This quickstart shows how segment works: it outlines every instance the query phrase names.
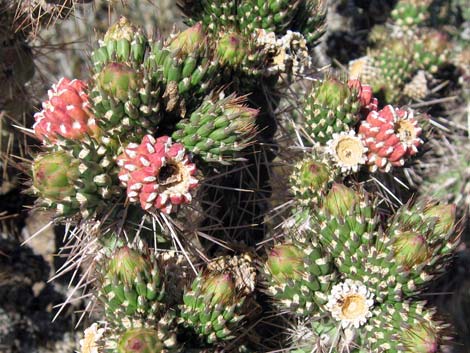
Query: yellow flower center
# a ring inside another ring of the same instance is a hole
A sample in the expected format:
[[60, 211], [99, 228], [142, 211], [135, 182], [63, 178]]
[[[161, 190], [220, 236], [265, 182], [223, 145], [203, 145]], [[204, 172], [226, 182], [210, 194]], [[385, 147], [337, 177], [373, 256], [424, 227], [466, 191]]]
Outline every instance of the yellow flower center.
[[407, 144], [411, 144], [417, 137], [417, 134], [415, 126], [410, 120], [403, 119], [398, 121], [395, 125], [395, 130], [398, 135], [399, 135], [400, 141], [401, 141]]
[[369, 308], [366, 302], [366, 298], [364, 296], [357, 294], [350, 294], [343, 299], [342, 303], [339, 303], [341, 307], [341, 312], [343, 319], [350, 320], [354, 320], [358, 318], [362, 317], [368, 312]]
[[354, 137], [348, 136], [342, 136], [335, 146], [335, 151], [338, 161], [345, 165], [350, 166], [354, 166], [360, 164], [364, 152], [364, 148], [360, 140]]
[[350, 77], [354, 78], [358, 78], [364, 75], [367, 65], [367, 61], [364, 57], [363, 59], [354, 60], [350, 65], [349, 69], [349, 73]]

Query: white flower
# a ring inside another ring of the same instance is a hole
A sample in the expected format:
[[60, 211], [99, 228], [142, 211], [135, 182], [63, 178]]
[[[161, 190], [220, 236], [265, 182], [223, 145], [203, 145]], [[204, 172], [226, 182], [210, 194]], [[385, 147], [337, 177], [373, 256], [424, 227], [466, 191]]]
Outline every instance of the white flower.
[[99, 353], [98, 348], [98, 342], [102, 337], [105, 330], [104, 328], [98, 328], [98, 323], [94, 323], [84, 331], [84, 338], [79, 341], [81, 349], [79, 353]]
[[353, 327], [357, 328], [365, 324], [368, 318], [372, 316], [371, 309], [374, 303], [373, 299], [374, 295], [370, 293], [366, 286], [360, 282], [347, 279], [345, 282], [335, 285], [328, 297], [328, 302], [326, 305], [327, 310], [331, 312], [333, 318], [341, 322], [341, 326], [345, 328], [353, 326]]
[[336, 163], [340, 168], [342, 172], [354, 171], [355, 173], [359, 168], [359, 166], [365, 164], [366, 158], [367, 147], [365, 147], [363, 142], [360, 137], [357, 136], [353, 130], [337, 134], [333, 134], [332, 139], [327, 142], [327, 151], [333, 158]]

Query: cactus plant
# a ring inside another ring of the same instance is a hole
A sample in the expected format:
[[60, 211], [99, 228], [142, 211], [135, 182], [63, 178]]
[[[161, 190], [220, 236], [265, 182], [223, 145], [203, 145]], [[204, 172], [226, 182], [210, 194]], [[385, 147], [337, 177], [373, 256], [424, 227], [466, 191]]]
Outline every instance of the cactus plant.
[[427, 4], [399, 0], [389, 23], [375, 30], [367, 56], [349, 66], [354, 73], [348, 78], [335, 72], [315, 72], [316, 60], [313, 50], [325, 28], [325, 2], [313, 0], [277, 1], [180, 0], [189, 27], [151, 38], [123, 17], [109, 28], [93, 50], [88, 81], [62, 79], [51, 91], [36, 119], [35, 134], [43, 142], [32, 164], [32, 191], [38, 197], [37, 206], [55, 211], [54, 222], [66, 224], [65, 251], [72, 251], [62, 272], [77, 271], [85, 263], [77, 290], [92, 290], [84, 296], [96, 310], [94, 320], [81, 343], [81, 352], [265, 352], [287, 349], [299, 352], [437, 352], [446, 342], [445, 327], [431, 304], [421, 300], [430, 281], [443, 274], [458, 244], [457, 207], [432, 199], [411, 200], [414, 191], [401, 180], [425, 161], [426, 141], [438, 135], [427, 129], [428, 116], [406, 105], [403, 91], [415, 75], [431, 80], [448, 59], [449, 39], [427, 27]]
[[60, 148], [53, 152], [37, 156], [32, 165], [33, 184], [32, 189], [33, 193], [40, 197], [39, 202], [40, 207], [55, 209], [59, 216], [67, 217], [74, 216], [78, 211], [84, 218], [92, 217], [106, 206], [106, 202], [111, 200], [119, 195], [117, 184], [117, 175], [112, 169], [113, 163], [99, 146], [89, 139], [87, 141], [83, 141], [78, 145], [73, 142], [65, 144], [72, 147], [69, 151]]
[[[302, 352], [306, 343], [322, 349], [363, 349], [380, 352], [416, 351], [435, 352], [443, 341], [442, 331], [443, 327], [436, 318], [435, 310], [425, 308], [426, 303], [414, 301], [410, 298], [446, 266], [444, 258], [455, 248], [455, 206], [418, 201], [414, 206], [407, 205], [398, 210], [383, 230], [377, 230], [378, 221], [376, 203], [358, 190], [334, 183], [329, 192], [318, 205], [303, 205], [312, 219], [306, 227], [308, 236], [303, 238], [304, 244], [298, 248], [290, 244], [277, 245], [269, 256], [266, 265], [273, 279], [279, 281], [284, 292], [278, 290], [270, 292], [274, 299], [302, 287], [299, 292], [306, 291], [315, 281], [310, 279], [302, 286], [296, 286], [293, 281], [314, 276], [320, 279], [314, 267], [310, 266], [300, 249], [318, 249], [318, 243], [330, 256], [329, 265], [335, 276], [330, 278], [329, 286], [320, 291], [327, 294], [313, 314], [307, 311], [294, 312], [305, 320], [311, 320], [305, 329], [305, 339], [293, 338], [293, 347]], [[284, 301], [291, 306], [308, 298], [317, 297], [313, 295], [291, 295], [292, 301]]]
[[[375, 92], [383, 91], [387, 103], [394, 103], [407, 97], [416, 98], [412, 92], [402, 92], [403, 88], [413, 79], [420, 70], [424, 70], [431, 76], [438, 73], [441, 67], [450, 61], [448, 53], [450, 44], [448, 37], [444, 30], [424, 26], [431, 17], [431, 7], [436, 6], [429, 1], [402, 0], [398, 2], [391, 13], [392, 21], [389, 26], [377, 26], [371, 31], [370, 38], [371, 46], [364, 57], [353, 60], [349, 63], [349, 73], [352, 78], [360, 78], [363, 82], [372, 86]], [[423, 99], [424, 95], [418, 95], [416, 99]]]

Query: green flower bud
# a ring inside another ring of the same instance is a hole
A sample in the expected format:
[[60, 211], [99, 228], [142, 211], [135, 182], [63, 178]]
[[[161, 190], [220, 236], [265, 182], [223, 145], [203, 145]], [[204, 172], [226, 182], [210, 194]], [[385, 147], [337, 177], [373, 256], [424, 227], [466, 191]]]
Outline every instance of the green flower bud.
[[147, 261], [147, 259], [138, 252], [126, 246], [123, 247], [118, 249], [114, 254], [108, 265], [108, 276], [116, 277], [121, 281], [127, 284], [132, 283], [136, 280], [138, 274], [145, 272], [150, 273], [150, 267]]
[[433, 234], [437, 236], [442, 235], [448, 234], [453, 228], [455, 224], [456, 212], [456, 204], [444, 204], [442, 205], [436, 205], [426, 209], [424, 212], [424, 216], [427, 218], [436, 218], [435, 228], [434, 226]]
[[138, 328], [136, 329], [131, 329], [124, 332], [119, 339], [117, 347], [118, 349], [118, 353], [155, 353], [164, 352], [165, 347], [163, 343], [159, 338], [158, 333], [156, 330], [148, 328]]
[[193, 26], [178, 34], [173, 38], [169, 44], [169, 48], [172, 50], [181, 50], [182, 54], [188, 55], [196, 51], [204, 42], [206, 38], [204, 32], [203, 27], [201, 23], [198, 23]]
[[227, 33], [222, 36], [219, 40], [217, 46], [217, 53], [220, 60], [223, 64], [228, 64], [234, 66], [240, 65], [248, 54], [248, 49], [245, 42], [243, 37], [238, 34], [234, 33]]
[[75, 194], [75, 189], [74, 184], [79, 175], [78, 165], [78, 161], [73, 160], [69, 155], [62, 151], [58, 151], [38, 156], [32, 164], [33, 180], [33, 186], [39, 193], [41, 197], [46, 198], [54, 202], [62, 201], [65, 198]]
[[309, 189], [313, 191], [321, 191], [331, 179], [331, 172], [327, 165], [321, 162], [313, 160], [307, 160], [302, 165], [300, 169], [299, 178], [298, 182], [301, 186]]
[[202, 293], [205, 295], [212, 295], [211, 303], [212, 305], [219, 304], [223, 304], [227, 305], [234, 302], [236, 293], [235, 288], [235, 284], [232, 277], [228, 274], [218, 274], [214, 275], [210, 274], [208, 276], [204, 277], [202, 285]]
[[349, 188], [342, 184], [334, 183], [330, 191], [325, 198], [324, 202], [324, 206], [329, 212], [333, 216], [337, 216], [346, 215], [352, 208], [357, 202], [360, 198], [360, 195], [350, 188]]
[[276, 282], [280, 283], [287, 279], [298, 279], [302, 277], [303, 261], [303, 255], [300, 249], [298, 249], [294, 244], [281, 244], [275, 246], [270, 252], [266, 264], [269, 271]]
[[137, 72], [125, 64], [112, 62], [105, 66], [98, 76], [98, 82], [100, 87], [106, 94], [123, 102], [126, 102], [129, 98], [129, 92], [138, 90], [138, 82], [139, 80]]
[[417, 233], [411, 232], [404, 232], [399, 234], [398, 234], [394, 240], [394, 245], [395, 257], [400, 265], [406, 266], [405, 268], [409, 269], [415, 265], [419, 265], [427, 260], [430, 254], [426, 238], [422, 235]]
[[405, 347], [404, 353], [437, 353], [439, 346], [439, 339], [437, 330], [425, 323], [420, 323], [416, 325], [403, 331], [401, 335], [401, 338], [406, 348]]

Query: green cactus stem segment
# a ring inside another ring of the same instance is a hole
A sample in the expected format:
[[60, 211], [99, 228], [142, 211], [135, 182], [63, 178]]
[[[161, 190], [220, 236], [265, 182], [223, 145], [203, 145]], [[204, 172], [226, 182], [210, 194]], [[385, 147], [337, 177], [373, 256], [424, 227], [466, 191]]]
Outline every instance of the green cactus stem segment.
[[314, 82], [311, 90], [306, 97], [303, 109], [303, 113], [306, 122], [305, 129], [312, 141], [319, 144], [324, 145], [332, 139], [332, 135], [350, 131], [359, 119], [359, 112], [361, 108], [361, 103], [357, 91], [354, 87], [350, 88], [346, 82], [342, 82], [335, 78], [328, 78], [322, 81]]
[[92, 54], [92, 59], [96, 72], [99, 72], [107, 63], [115, 61], [116, 62], [125, 63], [137, 69], [144, 59], [146, 49], [148, 44], [147, 39], [142, 30], [131, 24], [125, 17], [121, 17], [118, 21], [109, 28], [99, 46]]
[[234, 333], [241, 328], [239, 324], [243, 318], [242, 311], [245, 298], [242, 294], [237, 291], [234, 280], [229, 273], [217, 273], [215, 274], [210, 272], [196, 278], [193, 283], [190, 290], [187, 290], [183, 297], [184, 304], [179, 308], [181, 309], [179, 322], [185, 327], [190, 329], [198, 335], [201, 340], [209, 344], [230, 340], [234, 338]]

